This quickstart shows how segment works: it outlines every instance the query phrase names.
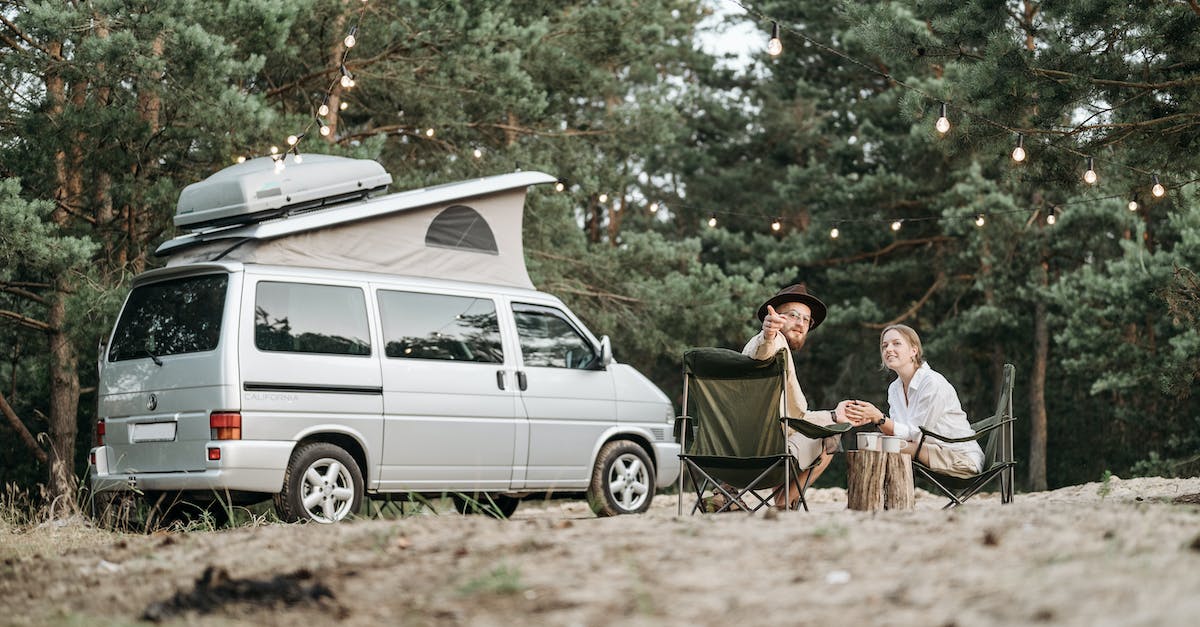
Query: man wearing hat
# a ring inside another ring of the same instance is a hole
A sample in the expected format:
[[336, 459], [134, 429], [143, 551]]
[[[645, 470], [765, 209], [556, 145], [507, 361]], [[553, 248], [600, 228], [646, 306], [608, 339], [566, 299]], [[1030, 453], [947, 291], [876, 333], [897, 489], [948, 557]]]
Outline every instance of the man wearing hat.
[[[814, 329], [826, 318], [826, 305], [809, 292], [804, 284], [795, 284], [782, 289], [759, 308], [756, 315], [762, 322], [762, 330], [746, 344], [742, 353], [756, 359], [769, 359], [783, 348], [789, 349], [786, 365], [786, 404], [780, 408], [784, 416], [803, 419], [821, 425], [828, 425], [839, 421], [837, 410], [809, 410], [797, 378], [791, 351], [798, 351], [804, 344], [808, 333]], [[823, 457], [820, 463], [809, 471], [802, 471], [789, 488], [787, 504], [794, 503], [800, 494], [799, 486], [814, 483], [828, 465], [838, 446], [838, 438], [811, 439], [788, 427], [787, 432], [788, 451], [797, 459], [801, 468], [807, 468], [819, 456]], [[776, 503], [779, 508], [785, 506], [781, 494]]]

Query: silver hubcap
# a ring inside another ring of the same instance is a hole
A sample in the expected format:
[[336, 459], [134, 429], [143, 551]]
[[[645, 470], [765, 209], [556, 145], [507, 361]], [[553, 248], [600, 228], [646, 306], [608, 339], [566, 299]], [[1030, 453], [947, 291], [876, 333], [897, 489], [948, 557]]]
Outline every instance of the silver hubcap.
[[336, 522], [348, 516], [353, 503], [354, 491], [353, 480], [348, 469], [337, 460], [330, 458], [322, 458], [311, 464], [305, 471], [301, 485], [300, 495], [303, 506], [312, 520], [322, 523], [331, 523]]
[[608, 474], [608, 489], [614, 501], [624, 510], [631, 511], [641, 507], [646, 500], [649, 489], [649, 478], [647, 468], [637, 456], [631, 453], [626, 453], [619, 456], [612, 465]]

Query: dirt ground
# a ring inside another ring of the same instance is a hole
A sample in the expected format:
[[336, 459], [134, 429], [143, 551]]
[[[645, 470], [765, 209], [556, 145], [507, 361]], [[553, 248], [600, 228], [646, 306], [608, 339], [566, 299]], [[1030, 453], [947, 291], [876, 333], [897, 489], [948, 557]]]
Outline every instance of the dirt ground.
[[524, 503], [510, 521], [450, 514], [359, 521], [332, 526], [275, 524], [215, 531], [140, 535], [105, 532], [79, 522], [24, 528], [0, 525], [0, 625], [126, 625], [152, 621], [170, 625], [720, 625], [865, 624], [888, 625], [1194, 625], [1200, 609], [1200, 479], [1113, 479], [1018, 497], [1005, 507], [994, 496], [982, 494], [956, 510], [941, 511], [942, 500], [919, 491], [917, 511], [865, 513], [846, 511], [843, 489], [811, 489], [811, 512], [677, 516], [675, 496], [659, 496], [647, 515], [596, 520], [581, 501]]

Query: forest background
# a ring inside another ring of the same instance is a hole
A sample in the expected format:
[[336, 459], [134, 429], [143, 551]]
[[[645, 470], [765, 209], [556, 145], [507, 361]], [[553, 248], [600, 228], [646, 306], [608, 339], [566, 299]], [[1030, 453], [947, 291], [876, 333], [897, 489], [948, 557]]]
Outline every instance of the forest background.
[[[536, 286], [562, 297], [596, 333], [612, 335], [618, 358], [645, 372], [679, 404], [681, 353], [689, 346], [739, 347], [757, 330], [754, 309], [781, 286], [802, 280], [831, 307], [828, 318], [797, 358], [809, 405], [826, 409], [845, 397], [886, 404], [887, 375], [879, 369], [878, 332], [888, 322], [904, 322], [923, 334], [930, 363], [956, 386], [971, 417], [991, 412], [1003, 363], [1016, 364], [1020, 488], [1037, 490], [1098, 479], [1103, 474], [1200, 474], [1200, 290], [1195, 273], [1200, 261], [1200, 4], [1193, 0], [901, 0], [872, 2], [683, 0], [538, 1], [182, 0], [0, 1], [0, 237], [0, 483], [47, 486], [47, 497], [73, 496], [94, 434], [97, 345], [109, 331], [132, 276], [162, 263], [151, 253], [176, 232], [170, 224], [179, 190], [243, 157], [260, 155], [307, 127], [300, 150], [380, 160], [393, 175], [394, 191], [521, 169], [546, 171], [566, 181], [565, 191], [532, 191], [524, 222], [527, 262]], [[749, 35], [737, 60], [717, 58], [700, 43], [730, 25]], [[782, 55], [764, 52], [773, 20], [781, 26]], [[323, 100], [331, 107], [326, 138], [312, 126]], [[933, 128], [944, 101], [953, 128], [943, 136]], [[1100, 178], [1094, 186], [1081, 180], [1090, 155]], [[343, 37], [357, 24], [357, 45], [347, 53]], [[1168, 190], [1160, 199], [1149, 192], [1155, 174]], [[1019, 140], [1029, 155], [1021, 164], [1009, 156]], [[356, 85], [339, 85], [342, 59]]]

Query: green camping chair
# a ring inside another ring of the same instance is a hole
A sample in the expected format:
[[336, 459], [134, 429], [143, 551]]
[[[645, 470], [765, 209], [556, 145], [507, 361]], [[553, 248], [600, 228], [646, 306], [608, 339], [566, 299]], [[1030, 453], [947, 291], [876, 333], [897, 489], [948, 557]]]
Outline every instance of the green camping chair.
[[[1002, 503], [1007, 504], [1013, 501], [1013, 478], [1016, 462], [1013, 457], [1013, 423], [1012, 394], [1016, 368], [1010, 364], [1004, 364], [1004, 378], [995, 413], [991, 416], [970, 424], [975, 435], [961, 438], [949, 438], [921, 427], [922, 434], [912, 461], [914, 473], [928, 480], [951, 499], [943, 509], [960, 505], [979, 491], [995, 477], [999, 477]], [[983, 445], [984, 459], [981, 473], [968, 477], [949, 476], [933, 470], [917, 461], [917, 456], [927, 437], [946, 442], [962, 442], [986, 439]]]
[[[769, 359], [760, 361], [730, 350], [717, 348], [696, 348], [685, 352], [683, 360], [685, 380], [683, 404], [684, 414], [676, 418], [676, 432], [681, 444], [680, 457], [698, 497], [691, 513], [704, 510], [704, 493], [710, 489], [724, 497], [724, 503], [716, 511], [728, 511], [736, 505], [741, 509], [755, 511], [769, 504], [802, 470], [794, 457], [788, 453], [782, 423], [786, 423], [808, 437], [817, 438], [839, 435], [850, 425], [843, 423], [828, 428], [805, 421], [780, 416], [781, 399], [785, 391], [787, 354], [782, 349]], [[804, 481], [795, 507], [808, 509], [804, 497], [809, 481]], [[678, 513], [683, 511], [684, 476], [680, 474]], [[770, 490], [770, 495], [763, 499], [758, 490]], [[820, 463], [819, 456], [809, 468]]]

